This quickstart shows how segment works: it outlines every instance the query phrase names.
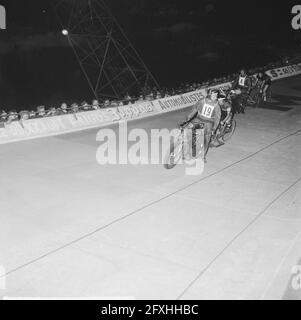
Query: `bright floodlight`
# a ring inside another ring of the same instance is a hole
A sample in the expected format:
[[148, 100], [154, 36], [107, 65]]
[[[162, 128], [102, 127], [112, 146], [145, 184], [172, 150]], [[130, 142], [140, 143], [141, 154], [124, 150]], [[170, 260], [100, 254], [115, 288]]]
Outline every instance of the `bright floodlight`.
[[62, 33], [64, 36], [68, 36], [69, 33], [68, 30], [64, 29], [63, 31], [62, 29]]

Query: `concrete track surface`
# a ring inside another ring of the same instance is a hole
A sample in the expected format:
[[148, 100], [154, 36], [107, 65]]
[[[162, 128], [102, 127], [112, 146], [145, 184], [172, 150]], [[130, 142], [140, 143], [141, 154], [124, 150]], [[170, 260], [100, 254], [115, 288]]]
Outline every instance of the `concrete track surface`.
[[[59, 136], [9, 144], [0, 146], [0, 264], [4, 273], [0, 295], [12, 298], [21, 297], [84, 297], [150, 299], [301, 299], [300, 277], [301, 267], [301, 76], [276, 81], [273, 85], [273, 102], [257, 109], [248, 108], [246, 114], [237, 116], [237, 130], [231, 140], [222, 147], [210, 150], [205, 170], [201, 176], [187, 176], [182, 165], [167, 171], [161, 165], [99, 165], [96, 160], [96, 153], [100, 143], [96, 141], [96, 129]], [[187, 109], [129, 123], [129, 129], [144, 128], [148, 132], [155, 128], [173, 128], [190, 111]]]

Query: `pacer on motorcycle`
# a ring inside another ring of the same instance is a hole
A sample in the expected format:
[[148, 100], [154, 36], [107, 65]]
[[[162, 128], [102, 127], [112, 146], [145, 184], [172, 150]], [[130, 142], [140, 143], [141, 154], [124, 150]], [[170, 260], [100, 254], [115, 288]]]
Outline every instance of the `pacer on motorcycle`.
[[204, 127], [204, 161], [206, 156], [211, 138], [212, 135], [214, 135], [219, 124], [221, 116], [221, 110], [218, 101], [218, 90], [214, 89], [209, 91], [207, 96], [195, 104], [191, 112], [187, 117], [187, 119], [184, 123], [190, 122], [193, 124], [192, 135], [192, 154], [194, 158], [196, 155], [196, 130], [201, 128], [203, 123]]
[[252, 83], [250, 77], [249, 77], [244, 69], [242, 69], [239, 75], [235, 80], [232, 86], [234, 90], [236, 89], [240, 89], [241, 93], [238, 97], [238, 101], [235, 101], [235, 113], [245, 113], [244, 109], [247, 103], [248, 98], [250, 94], [252, 86]]

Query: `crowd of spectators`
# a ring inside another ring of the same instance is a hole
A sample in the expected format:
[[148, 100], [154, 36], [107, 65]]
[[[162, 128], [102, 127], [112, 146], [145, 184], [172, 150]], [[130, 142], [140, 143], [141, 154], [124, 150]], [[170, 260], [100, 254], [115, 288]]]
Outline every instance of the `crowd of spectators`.
[[[74, 103], [69, 106], [65, 103], [61, 103], [60, 107], [54, 108], [56, 107], [47, 108], [44, 106], [39, 106], [34, 110], [26, 110], [19, 112], [15, 110], [8, 111], [2, 110], [0, 112], [0, 123], [9, 123], [13, 121], [25, 120], [37, 118], [48, 117], [66, 114], [100, 109], [105, 108], [109, 108], [138, 103], [146, 101], [150, 101], [193, 91], [217, 85], [234, 80], [238, 74], [234, 73], [230, 75], [207, 80], [206, 81], [182, 84], [176, 88], [165, 88], [159, 89], [155, 87], [154, 88], [144, 87], [141, 91], [139, 96], [131, 96], [128, 94], [121, 100], [110, 100], [108, 99], [103, 101], [93, 100], [90, 104], [84, 100], [81, 104]], [[263, 67], [258, 67], [248, 70], [248, 74], [252, 75], [261, 70], [266, 70], [276, 68], [289, 64], [289, 59], [287, 58], [277, 62], [270, 63]]]

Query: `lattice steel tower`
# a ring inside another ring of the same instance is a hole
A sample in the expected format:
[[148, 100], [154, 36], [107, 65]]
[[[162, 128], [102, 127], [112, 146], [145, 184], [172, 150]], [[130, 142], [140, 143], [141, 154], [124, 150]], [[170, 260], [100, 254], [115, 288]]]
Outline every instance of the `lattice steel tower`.
[[126, 93], [139, 93], [142, 88], [146, 86], [151, 88], [155, 86], [159, 89], [159, 85], [133, 46], [109, 8], [103, 0], [58, 0], [54, 6], [55, 11], [60, 21], [63, 33], [67, 37], [93, 93], [96, 98], [115, 98], [119, 99], [123, 98]]

